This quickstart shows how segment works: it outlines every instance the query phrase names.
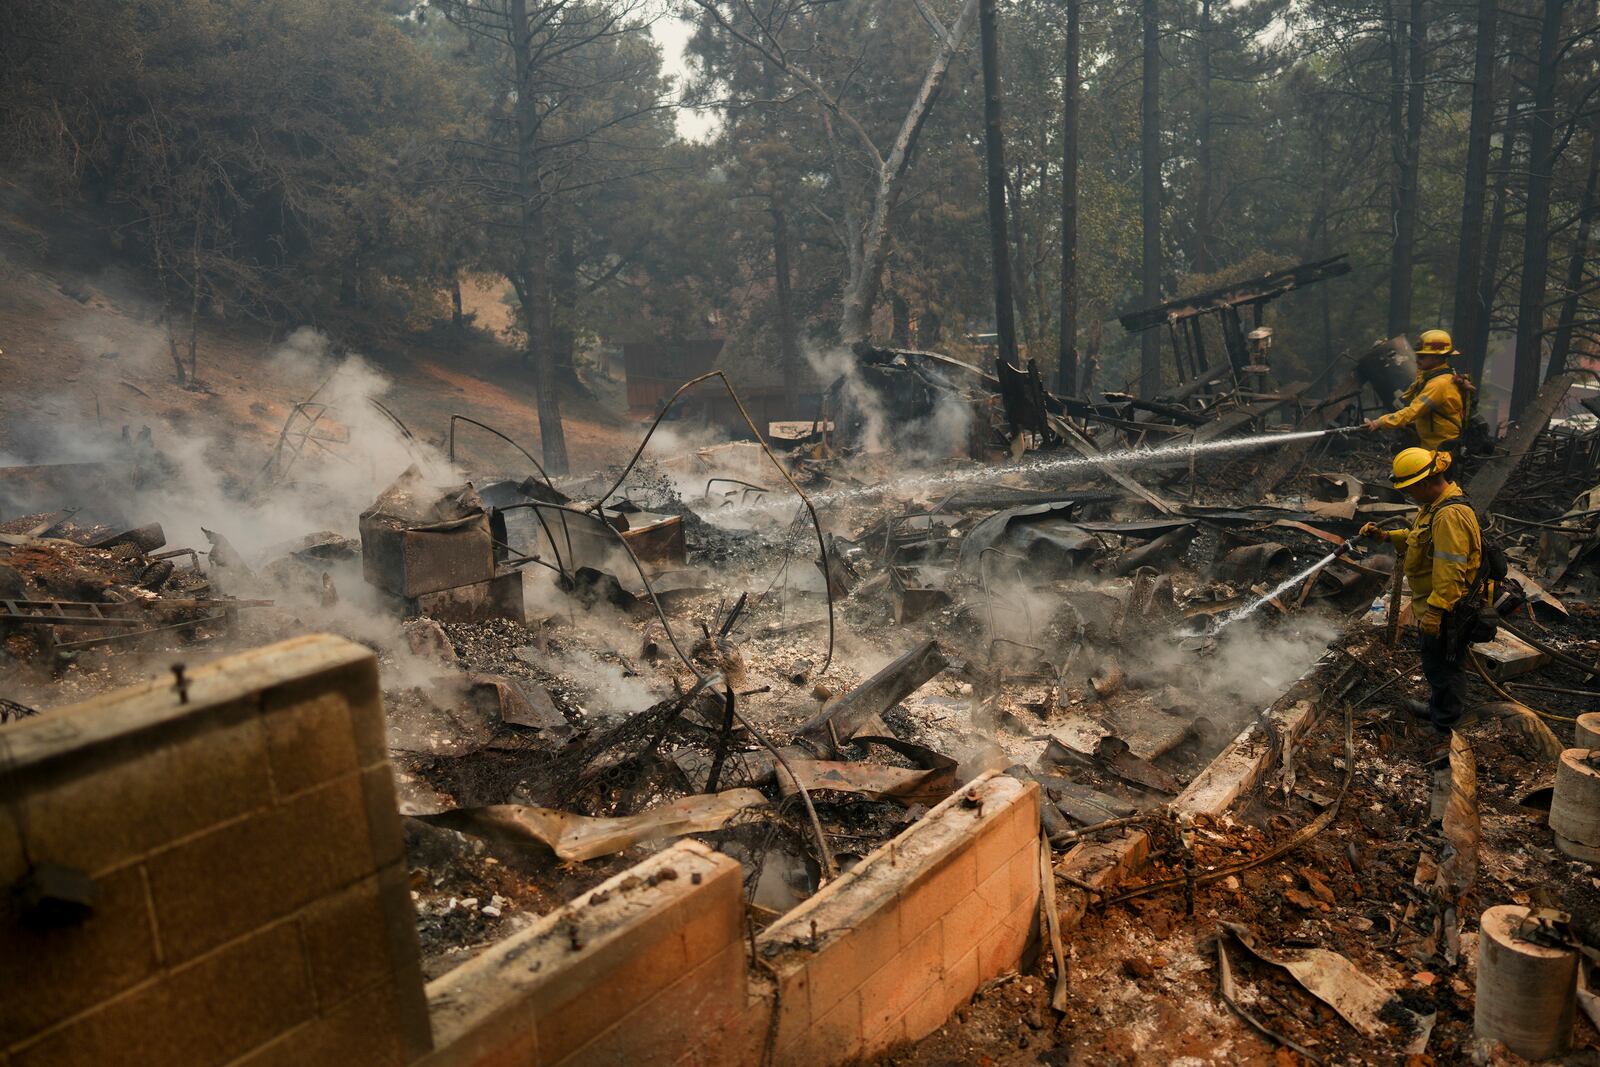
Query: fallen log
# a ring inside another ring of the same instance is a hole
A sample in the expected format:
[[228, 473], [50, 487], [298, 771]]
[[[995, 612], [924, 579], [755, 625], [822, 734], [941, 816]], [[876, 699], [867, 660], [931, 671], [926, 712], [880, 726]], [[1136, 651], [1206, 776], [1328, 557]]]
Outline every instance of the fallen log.
[[841, 742], [849, 740], [875, 717], [889, 710], [951, 664], [935, 641], [929, 639], [901, 656], [851, 691], [825, 707], [801, 728], [800, 734], [818, 741], [831, 743], [831, 737], [837, 737]]

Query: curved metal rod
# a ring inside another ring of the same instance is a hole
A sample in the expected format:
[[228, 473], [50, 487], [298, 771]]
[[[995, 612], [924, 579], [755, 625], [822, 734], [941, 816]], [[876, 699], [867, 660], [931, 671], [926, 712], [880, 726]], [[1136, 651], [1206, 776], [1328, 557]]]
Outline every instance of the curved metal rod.
[[736, 709], [730, 689], [728, 699], [728, 710], [773, 757], [777, 763], [789, 777], [802, 799], [817, 842], [825, 879], [830, 880], [838, 876], [838, 869], [808, 791], [796, 776], [784, 755], [752, 724]]
[[398, 427], [407, 440], [415, 440], [414, 435], [397, 415], [379, 400], [373, 397], [368, 397], [369, 403], [386, 416]]
[[[531, 509], [546, 537], [556, 558], [556, 568], [563, 578], [568, 577], [560, 547], [539, 509], [548, 505], [541, 501], [519, 501], [493, 510], [501, 513], [519, 509]], [[566, 520], [563, 514], [562, 522], [568, 550], [571, 554], [570, 531], [565, 527]], [[513, 548], [507, 544], [508, 549]]]
[[803, 491], [769, 447], [725, 373], [720, 370], [714, 370], [690, 380], [678, 388], [662, 407], [614, 484], [588, 508], [589, 513], [598, 514], [606, 501], [623, 483], [639, 460], [645, 448], [667, 413], [683, 394], [703, 382], [714, 378], [720, 380], [764, 454], [799, 498], [810, 515], [819, 546], [827, 600], [828, 639], [825, 661], [818, 675], [824, 675], [830, 667], [835, 645], [835, 623], [834, 600], [829, 567], [829, 553], [816, 510], [808, 495]]
[[451, 463], [455, 463], [455, 426], [457, 421], [467, 422], [494, 435], [512, 446], [532, 463], [547, 487], [552, 491], [559, 494], [545, 470], [539, 462], [531, 453], [511, 438], [495, 428], [473, 418], [457, 413], [451, 413], [448, 429], [448, 457]]

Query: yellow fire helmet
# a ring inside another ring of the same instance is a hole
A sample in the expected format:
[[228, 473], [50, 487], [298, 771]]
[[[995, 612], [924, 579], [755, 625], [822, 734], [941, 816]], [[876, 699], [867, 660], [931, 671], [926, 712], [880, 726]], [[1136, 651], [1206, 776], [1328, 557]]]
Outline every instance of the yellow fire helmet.
[[1411, 447], [1403, 450], [1395, 456], [1392, 466], [1392, 485], [1398, 489], [1412, 485], [1436, 473], [1441, 474], [1448, 469], [1452, 458], [1449, 453], [1432, 451], [1419, 447]]
[[1429, 355], [1449, 357], [1459, 354], [1454, 347], [1452, 339], [1448, 332], [1440, 329], [1426, 330], [1421, 334], [1417, 351], [1417, 355]]

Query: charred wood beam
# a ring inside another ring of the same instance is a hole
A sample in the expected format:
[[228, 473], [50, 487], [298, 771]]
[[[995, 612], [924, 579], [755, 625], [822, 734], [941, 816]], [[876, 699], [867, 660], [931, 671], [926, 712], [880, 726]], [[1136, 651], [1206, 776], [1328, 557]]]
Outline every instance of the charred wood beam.
[[1117, 404], [1124, 404], [1136, 409], [1158, 415], [1194, 426], [1205, 425], [1211, 418], [1178, 405], [1142, 399], [1126, 393], [1108, 393], [1103, 394], [1108, 401]]
[[1180, 321], [1225, 308], [1270, 301], [1287, 292], [1349, 273], [1351, 268], [1346, 255], [1342, 254], [1327, 259], [1305, 263], [1280, 271], [1269, 272], [1257, 278], [1245, 279], [1205, 292], [1179, 298], [1157, 306], [1126, 312], [1118, 317], [1126, 332], [1135, 333], [1153, 328], [1169, 321]]
[[1505, 435], [1499, 452], [1480, 469], [1467, 487], [1467, 493], [1479, 511], [1486, 512], [1495, 501], [1518, 467], [1527, 457], [1535, 440], [1545, 429], [1554, 413], [1578, 378], [1577, 374], [1568, 371], [1546, 381]]
[[951, 664], [935, 640], [927, 640], [903, 655], [820, 712], [801, 727], [800, 734], [822, 742], [830, 741], [830, 732], [841, 741], [847, 741], [872, 718], [889, 710]]

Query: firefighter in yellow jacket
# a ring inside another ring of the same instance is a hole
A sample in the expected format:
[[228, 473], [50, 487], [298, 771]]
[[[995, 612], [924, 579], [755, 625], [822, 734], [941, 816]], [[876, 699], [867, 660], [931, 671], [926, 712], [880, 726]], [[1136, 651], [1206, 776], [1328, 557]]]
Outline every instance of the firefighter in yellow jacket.
[[1405, 407], [1364, 424], [1368, 431], [1411, 427], [1420, 446], [1430, 451], [1444, 450], [1457, 455], [1467, 413], [1467, 396], [1462, 387], [1471, 385], [1450, 366], [1449, 360], [1458, 353], [1448, 332], [1436, 329], [1423, 332], [1417, 351], [1418, 373], [1415, 380], [1402, 396]]
[[1411, 608], [1420, 628], [1423, 672], [1430, 686], [1429, 717], [1436, 730], [1446, 734], [1460, 718], [1465, 680], [1461, 660], [1465, 650], [1464, 629], [1471, 622], [1454, 611], [1473, 586], [1484, 560], [1483, 541], [1476, 512], [1458, 485], [1444, 476], [1452, 460], [1448, 453], [1413, 447], [1401, 451], [1392, 462], [1392, 483], [1420, 506], [1409, 530], [1385, 531], [1370, 522], [1361, 529], [1361, 536], [1390, 542], [1403, 556], [1404, 574], [1411, 593]]

